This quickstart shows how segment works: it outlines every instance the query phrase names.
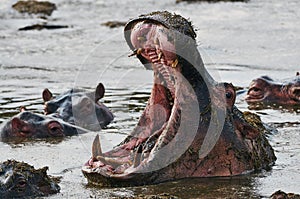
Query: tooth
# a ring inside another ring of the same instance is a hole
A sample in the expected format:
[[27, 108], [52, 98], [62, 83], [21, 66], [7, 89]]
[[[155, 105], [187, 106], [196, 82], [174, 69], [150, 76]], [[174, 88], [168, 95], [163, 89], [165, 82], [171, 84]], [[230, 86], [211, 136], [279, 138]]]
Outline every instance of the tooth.
[[136, 55], [140, 55], [142, 51], [142, 48], [138, 48], [140, 49], [135, 49], [132, 54], [128, 55], [128, 57], [130, 57]]
[[162, 57], [162, 52], [159, 52], [158, 57], [158, 59], [159, 61]]
[[93, 142], [92, 149], [92, 158], [95, 158], [99, 156], [102, 156], [102, 151], [100, 141], [99, 135], [97, 135], [94, 140]]
[[140, 49], [137, 49], [136, 54], [139, 55], [142, 53], [142, 48], [138, 48]]
[[176, 68], [178, 64], [178, 59], [175, 59], [172, 64], [171, 63], [172, 68]]
[[157, 37], [154, 41], [154, 44], [158, 45], [159, 43], [159, 39]]

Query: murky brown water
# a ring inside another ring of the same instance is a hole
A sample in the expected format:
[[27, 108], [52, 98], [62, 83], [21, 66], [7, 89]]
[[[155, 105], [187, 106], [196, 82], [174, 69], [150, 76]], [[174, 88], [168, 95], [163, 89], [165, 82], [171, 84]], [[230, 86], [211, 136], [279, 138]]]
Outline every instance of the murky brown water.
[[[288, 192], [300, 192], [300, 132], [299, 115], [298, 111], [276, 110], [271, 109], [255, 111], [262, 117], [263, 121], [278, 128], [278, 132], [270, 135], [269, 139], [276, 152], [278, 160], [272, 170], [244, 176], [229, 178], [191, 179], [151, 186], [109, 189], [101, 189], [87, 186], [80, 169], [83, 164], [90, 157], [91, 143], [96, 134], [100, 133], [105, 151], [120, 142], [131, 130], [137, 121], [150, 93], [152, 82], [152, 71], [146, 71], [136, 59], [128, 58], [129, 50], [123, 38], [123, 28], [109, 29], [99, 24], [111, 20], [125, 21], [141, 14], [156, 10], [167, 10], [176, 12], [192, 20], [197, 31], [199, 48], [208, 69], [216, 80], [231, 82], [235, 85], [246, 88], [253, 78], [266, 74], [278, 79], [293, 76], [300, 68], [300, 2], [296, 0], [281, 1], [277, 0], [264, 1], [252, 0], [248, 3], [186, 4], [175, 4], [175, 0], [158, 1], [76, 0], [72, 1], [62, 0], [52, 0], [59, 7], [48, 20], [51, 25], [72, 25], [68, 29], [33, 31], [17, 31], [18, 28], [44, 21], [36, 17], [21, 15], [10, 9], [15, 0], [1, 0], [0, 10], [0, 123], [15, 114], [21, 105], [35, 112], [43, 112], [41, 93], [44, 88], [48, 88], [55, 93], [60, 93], [72, 87], [93, 89], [99, 82], [103, 82], [107, 90], [104, 101], [116, 115], [115, 122], [103, 131], [68, 138], [58, 143], [42, 141], [18, 144], [0, 143], [0, 161], [12, 158], [30, 163], [38, 167], [48, 165], [50, 174], [63, 176], [60, 193], [49, 198], [106, 198], [112, 196], [130, 196], [140, 194], [153, 194], [168, 192], [183, 198], [255, 198], [266, 197], [278, 189]], [[242, 110], [248, 110], [242, 94], [237, 99], [236, 105]]]

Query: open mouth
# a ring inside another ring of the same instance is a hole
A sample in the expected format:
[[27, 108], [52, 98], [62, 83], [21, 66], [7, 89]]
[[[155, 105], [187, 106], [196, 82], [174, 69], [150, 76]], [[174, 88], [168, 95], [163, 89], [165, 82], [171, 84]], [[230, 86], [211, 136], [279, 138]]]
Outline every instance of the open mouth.
[[[154, 70], [154, 82], [151, 94], [145, 109], [132, 133], [122, 142], [113, 149], [107, 152], [102, 152], [99, 136], [96, 136], [92, 146], [92, 156], [82, 168], [82, 172], [90, 184], [105, 187], [128, 186], [151, 184], [190, 177], [229, 176], [238, 175], [250, 170], [264, 168], [275, 161], [275, 157], [272, 149], [259, 131], [246, 121], [243, 114], [234, 106], [235, 92], [233, 85], [226, 83], [216, 83], [205, 69], [199, 53], [196, 48], [195, 35], [191, 23], [178, 15], [174, 15], [166, 12], [154, 12], [147, 15], [142, 15], [138, 18], [131, 21], [125, 26], [125, 38], [134, 55], [143, 63], [146, 68]], [[250, 143], [244, 139], [253, 139]]]
[[131, 40], [132, 44], [135, 49], [133, 54], [137, 56], [142, 56], [148, 63], [145, 65], [150, 65], [154, 72], [154, 83], [148, 103], [137, 125], [130, 136], [110, 152], [102, 153], [100, 141], [98, 135], [94, 140], [92, 148], [92, 156], [82, 169], [85, 176], [89, 179], [93, 174], [98, 173], [97, 178], [100, 180], [92, 180], [92, 183], [97, 184], [97, 181], [102, 185], [106, 183], [103, 178], [99, 178], [100, 175], [107, 178], [120, 178], [124, 179], [129, 178], [129, 174], [141, 172], [146, 165], [153, 159], [158, 149], [168, 144], [174, 138], [178, 127], [174, 124], [179, 123], [181, 115], [181, 109], [177, 99], [178, 79], [180, 68], [177, 57], [175, 53], [175, 48], [173, 40], [165, 35], [165, 28], [161, 25], [155, 25], [142, 22], [137, 22], [131, 32]]

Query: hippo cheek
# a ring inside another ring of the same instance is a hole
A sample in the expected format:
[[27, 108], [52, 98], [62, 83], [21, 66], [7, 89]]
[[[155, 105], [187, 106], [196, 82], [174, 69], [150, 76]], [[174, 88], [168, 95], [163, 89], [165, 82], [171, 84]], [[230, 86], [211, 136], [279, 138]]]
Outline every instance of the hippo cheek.
[[56, 121], [53, 121], [49, 122], [47, 126], [49, 135], [55, 137], [63, 137], [64, 135], [63, 127], [57, 122]]

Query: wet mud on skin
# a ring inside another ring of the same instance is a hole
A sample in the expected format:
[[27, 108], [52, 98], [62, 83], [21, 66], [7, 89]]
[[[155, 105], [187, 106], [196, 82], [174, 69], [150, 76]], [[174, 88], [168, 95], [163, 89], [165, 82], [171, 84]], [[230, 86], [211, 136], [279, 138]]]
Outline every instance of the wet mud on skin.
[[[57, 8], [47, 20], [51, 24], [66, 25], [71, 28], [53, 30], [27, 31], [17, 31], [22, 27], [45, 22], [43, 19], [18, 13], [10, 8], [13, 1], [3, 0], [0, 6], [0, 123], [16, 114], [20, 106], [25, 106], [32, 111], [42, 114], [43, 106], [41, 95], [44, 88], [49, 88], [58, 94], [74, 86], [92, 90], [96, 82], [103, 82], [106, 88], [106, 93], [103, 101], [114, 113], [116, 120], [100, 133], [103, 150], [107, 151], [120, 142], [134, 127], [146, 104], [152, 85], [152, 71], [146, 71], [138, 60], [126, 57], [130, 52], [123, 37], [123, 27], [111, 29], [100, 24], [109, 21], [122, 21], [156, 10], [166, 10], [178, 13], [192, 21], [197, 30], [199, 49], [206, 66], [213, 77], [220, 82], [229, 82], [246, 89], [252, 79], [264, 75], [268, 75], [278, 79], [294, 75], [299, 69], [300, 58], [299, 54], [300, 50], [299, 44], [300, 24], [298, 10], [300, 3], [295, 0], [266, 2], [255, 0], [245, 3], [201, 3], [189, 4], [183, 3], [177, 4], [172, 0], [160, 2], [149, 1], [142, 4], [138, 1], [82, 1], [71, 2], [63, 0], [54, 1]], [[91, 155], [91, 145], [96, 132], [54, 141], [39, 140], [35, 142], [11, 143], [0, 143], [0, 160], [14, 159], [27, 162], [37, 168], [49, 166], [48, 174], [62, 176], [60, 193], [48, 198], [106, 198], [118, 196], [135, 196], [141, 194], [155, 194], [167, 192], [173, 195], [184, 198], [222, 198], [229, 196], [240, 198], [254, 198], [267, 197], [279, 189], [288, 192], [299, 192], [300, 177], [299, 110], [266, 109], [254, 111], [259, 114], [264, 122], [279, 129], [268, 137], [278, 159], [271, 170], [248, 175], [228, 178], [190, 179], [148, 186], [107, 189], [102, 189], [88, 186], [80, 168]], [[237, 96], [236, 105], [240, 110], [246, 111], [248, 106], [244, 99], [245, 92]]]

